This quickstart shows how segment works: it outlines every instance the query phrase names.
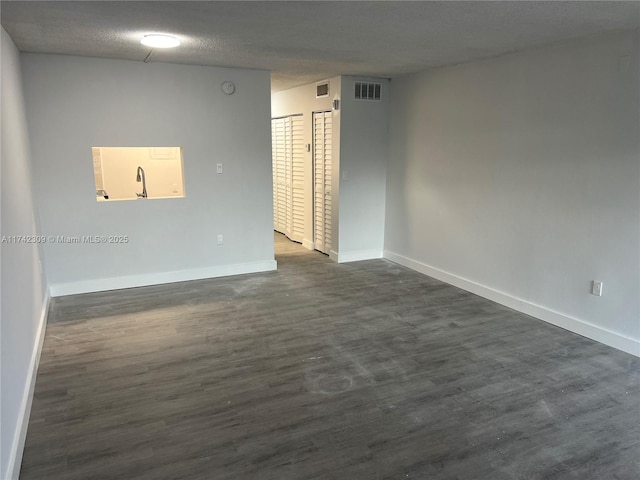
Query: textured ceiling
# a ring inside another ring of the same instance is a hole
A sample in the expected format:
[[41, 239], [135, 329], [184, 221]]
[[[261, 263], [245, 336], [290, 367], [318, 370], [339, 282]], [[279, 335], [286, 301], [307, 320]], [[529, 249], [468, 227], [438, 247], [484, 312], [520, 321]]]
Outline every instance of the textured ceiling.
[[272, 70], [272, 87], [279, 90], [340, 74], [367, 75], [385, 77], [502, 54], [550, 42], [606, 31], [640, 26], [640, 2], [519, 1], [513, 2], [234, 2], [94, 1], [52, 1], [40, 2], [3, 0], [0, 5], [1, 23], [21, 51], [102, 57], [143, 61], [150, 50], [138, 43], [143, 34], [154, 32], [175, 34], [183, 43], [175, 50], [156, 50], [150, 61]]

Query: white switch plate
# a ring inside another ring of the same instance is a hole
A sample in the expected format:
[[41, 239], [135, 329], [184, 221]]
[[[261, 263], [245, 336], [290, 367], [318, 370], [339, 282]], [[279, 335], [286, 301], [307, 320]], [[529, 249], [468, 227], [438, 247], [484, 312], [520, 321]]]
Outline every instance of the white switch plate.
[[217, 174], [222, 174], [223, 172], [223, 165], [222, 163], [218, 163], [217, 166]]
[[592, 289], [591, 293], [594, 295], [598, 296], [602, 296], [603, 283], [598, 281], [593, 281], [592, 284]]
[[224, 242], [223, 236], [224, 235], [221, 234], [217, 235], [217, 243], [218, 245], [222, 245]]

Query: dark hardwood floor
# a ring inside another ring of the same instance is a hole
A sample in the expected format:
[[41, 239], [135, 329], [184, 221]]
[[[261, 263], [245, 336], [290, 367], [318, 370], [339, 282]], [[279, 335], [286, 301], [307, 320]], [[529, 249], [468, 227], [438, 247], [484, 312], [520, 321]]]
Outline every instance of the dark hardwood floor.
[[22, 466], [22, 480], [173, 479], [336, 479], [344, 480], [405, 479], [524, 479], [637, 480], [640, 476], [640, 360], [384, 260], [339, 265], [276, 234], [278, 272], [240, 276], [57, 298], [51, 305]]

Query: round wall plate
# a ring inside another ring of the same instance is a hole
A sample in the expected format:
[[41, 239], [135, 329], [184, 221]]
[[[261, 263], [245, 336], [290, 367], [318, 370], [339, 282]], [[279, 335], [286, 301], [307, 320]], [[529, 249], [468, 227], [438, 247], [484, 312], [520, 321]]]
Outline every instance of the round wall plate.
[[229, 81], [226, 81], [222, 83], [222, 90], [225, 94], [230, 95], [232, 95], [235, 91], [235, 86], [233, 82]]

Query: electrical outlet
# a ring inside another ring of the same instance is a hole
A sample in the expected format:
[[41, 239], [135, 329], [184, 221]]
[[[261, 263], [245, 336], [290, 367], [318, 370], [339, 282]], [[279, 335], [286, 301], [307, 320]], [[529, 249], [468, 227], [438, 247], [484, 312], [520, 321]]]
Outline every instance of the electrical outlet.
[[217, 235], [217, 244], [219, 245], [223, 245], [224, 241], [223, 235], [222, 234], [218, 234], [220, 235]]
[[217, 174], [222, 174], [223, 172], [223, 165], [222, 163], [218, 163], [216, 169], [217, 167]]
[[594, 280], [592, 283], [592, 288], [591, 293], [594, 295], [598, 296], [602, 296], [603, 283], [599, 281]]

